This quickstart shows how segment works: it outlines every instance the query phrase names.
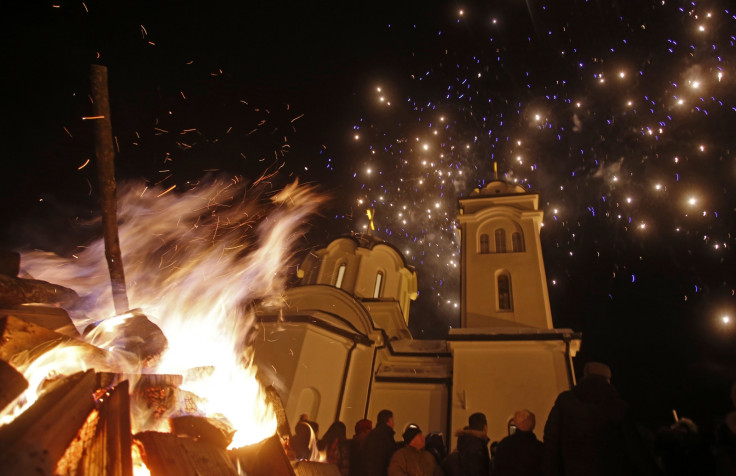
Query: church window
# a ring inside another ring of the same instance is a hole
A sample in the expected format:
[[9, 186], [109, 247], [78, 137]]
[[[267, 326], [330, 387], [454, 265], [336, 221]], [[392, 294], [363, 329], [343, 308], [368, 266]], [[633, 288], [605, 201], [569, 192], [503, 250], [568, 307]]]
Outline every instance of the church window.
[[341, 264], [338, 270], [337, 279], [336, 277], [335, 287], [340, 288], [341, 288], [343, 281], [346, 268], [346, 264]]
[[510, 276], [505, 273], [501, 274], [497, 277], [497, 284], [498, 306], [499, 310], [508, 311], [512, 310], [512, 306]]
[[490, 252], [489, 243], [489, 236], [486, 234], [481, 234], [480, 237], [480, 253], [485, 254]]
[[521, 252], [525, 251], [524, 248], [524, 244], [522, 234], [519, 232], [515, 232], [513, 233], [512, 234], [512, 243], [513, 251], [516, 252]]
[[506, 253], [506, 234], [504, 229], [499, 228], [495, 230], [495, 245], [496, 253]]
[[380, 297], [381, 288], [383, 276], [383, 272], [379, 271], [377, 271], [375, 282], [373, 294], [373, 298], [377, 298]]

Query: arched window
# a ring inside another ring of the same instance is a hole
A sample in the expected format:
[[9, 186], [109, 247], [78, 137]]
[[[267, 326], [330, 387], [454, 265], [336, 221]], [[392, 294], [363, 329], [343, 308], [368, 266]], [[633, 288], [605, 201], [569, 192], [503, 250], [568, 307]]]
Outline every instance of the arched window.
[[498, 309], [504, 311], [512, 311], [512, 302], [511, 289], [510, 276], [505, 273], [498, 275], [497, 280]]
[[343, 281], [346, 268], [346, 264], [341, 264], [339, 267], [337, 276], [335, 284], [335, 287], [340, 288], [341, 288]]
[[506, 253], [506, 237], [505, 230], [501, 228], [495, 229], [495, 245], [496, 253]]
[[373, 294], [373, 298], [379, 298], [380, 296], [381, 289], [383, 276], [383, 272], [381, 271], [377, 271], [375, 282]]
[[513, 233], [512, 234], [512, 243], [513, 251], [516, 252], [521, 252], [525, 251], [524, 248], [524, 243], [522, 235], [520, 232], [515, 232]]
[[481, 234], [480, 237], [480, 253], [485, 254], [489, 253], [490, 252], [489, 241], [489, 236], [486, 234]]

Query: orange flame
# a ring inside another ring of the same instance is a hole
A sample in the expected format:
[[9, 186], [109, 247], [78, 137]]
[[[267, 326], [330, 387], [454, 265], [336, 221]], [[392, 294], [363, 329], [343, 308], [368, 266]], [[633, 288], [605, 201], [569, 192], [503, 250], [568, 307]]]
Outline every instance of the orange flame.
[[[285, 287], [289, 261], [293, 254], [293, 247], [308, 219], [325, 199], [312, 188], [293, 183], [264, 203], [258, 191], [237, 179], [198, 184], [185, 193], [177, 192], [162, 193], [163, 189], [131, 182], [119, 188], [119, 231], [130, 303], [161, 328], [169, 344], [154, 372], [185, 375], [181, 389], [195, 393], [200, 399], [197, 410], [201, 415], [227, 420], [236, 430], [232, 448], [257, 442], [275, 433], [276, 419], [255, 376], [250, 349], [245, 342], [253, 317], [248, 307], [258, 302], [277, 302]], [[126, 316], [111, 318], [113, 307], [104, 254], [104, 244], [99, 240], [71, 259], [36, 251], [22, 255], [23, 270], [34, 277], [75, 289], [83, 298], [81, 305], [69, 311], [80, 329], [91, 320], [109, 319], [108, 327]], [[41, 380], [50, 372], [67, 373], [58, 364], [69, 359], [72, 367], [85, 365], [78, 357], [54, 355], [51, 362], [28, 368], [25, 374]], [[94, 345], [107, 350], [116, 350], [116, 342], [100, 340], [111, 332], [103, 332], [86, 336]], [[131, 356], [120, 352], [119, 372], [131, 372]], [[187, 370], [205, 366], [214, 370], [195, 380]], [[140, 362], [132, 362], [143, 372]]]

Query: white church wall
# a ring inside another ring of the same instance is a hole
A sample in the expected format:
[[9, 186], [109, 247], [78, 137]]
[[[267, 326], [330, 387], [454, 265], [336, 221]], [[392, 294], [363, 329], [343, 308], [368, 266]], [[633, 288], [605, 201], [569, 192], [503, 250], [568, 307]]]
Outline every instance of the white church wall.
[[443, 383], [397, 382], [375, 382], [371, 391], [368, 418], [375, 422], [376, 416], [381, 409], [390, 409], [394, 413], [396, 440], [400, 442], [403, 429], [410, 423], [414, 423], [419, 425], [425, 435], [431, 432], [441, 432], [447, 435], [447, 411], [449, 402], [448, 387]]
[[258, 331], [255, 335], [252, 344], [254, 355], [254, 361], [259, 370], [259, 375], [264, 385], [273, 385], [279, 392], [283, 399], [288, 393], [288, 389], [292, 387], [299, 363], [299, 359], [307, 330], [306, 326], [300, 326], [292, 324], [272, 324], [268, 323], [259, 325]]
[[262, 380], [267, 379], [264, 384], [274, 384], [282, 399], [288, 420], [292, 426], [298, 421], [300, 415], [306, 413], [310, 420], [316, 421], [326, 430], [336, 417], [337, 407], [345, 373], [345, 364], [352, 341], [328, 330], [311, 325], [283, 323], [262, 324], [262, 336], [254, 341], [255, 362], [262, 371]]
[[528, 409], [536, 415], [536, 434], [541, 439], [547, 416], [558, 394], [569, 387], [564, 343], [560, 341], [486, 341], [450, 342], [454, 358], [452, 407], [452, 432], [467, 425], [469, 416], [476, 412], [484, 412], [488, 418], [489, 436], [493, 442], [507, 436], [507, 423], [517, 409]]
[[318, 422], [325, 430], [334, 422], [340, 390], [342, 386], [348, 349], [352, 343], [339, 336], [319, 327], [309, 326], [305, 336], [289, 398], [285, 405], [287, 416], [290, 422], [296, 422], [302, 413], [308, 413], [305, 409], [299, 408], [299, 400], [293, 397], [302, 394], [303, 389], [314, 388], [319, 395], [319, 401], [316, 407], [310, 408], [308, 415], [310, 419]]
[[[368, 396], [372, 381], [372, 370], [374, 351], [374, 347], [358, 344], [357, 343], [350, 356], [350, 365], [345, 384], [339, 419], [346, 424], [348, 437], [352, 436], [355, 423], [364, 418], [371, 418], [367, 412]], [[375, 415], [373, 418], [375, 424]]]

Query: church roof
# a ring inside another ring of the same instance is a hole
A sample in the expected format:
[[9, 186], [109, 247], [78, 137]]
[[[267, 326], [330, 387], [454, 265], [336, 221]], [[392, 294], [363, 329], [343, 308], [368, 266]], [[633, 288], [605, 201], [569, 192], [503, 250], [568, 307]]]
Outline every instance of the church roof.
[[475, 189], [471, 192], [470, 196], [506, 195], [511, 194], [521, 194], [526, 193], [523, 187], [517, 184], [512, 184], [502, 180], [493, 180], [484, 187]]
[[367, 234], [351, 232], [349, 235], [343, 235], [333, 240], [333, 242], [342, 239], [350, 239], [357, 243], [358, 247], [368, 249], [372, 249], [378, 245], [382, 245], [392, 249], [401, 259], [404, 267], [408, 269], [411, 272], [415, 272], [415, 267], [407, 262], [406, 258], [402, 252], [395, 246], [389, 242], [386, 241], [371, 234]]

